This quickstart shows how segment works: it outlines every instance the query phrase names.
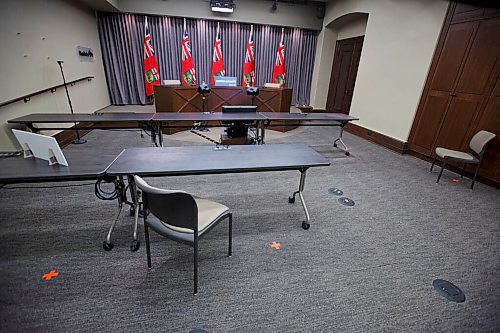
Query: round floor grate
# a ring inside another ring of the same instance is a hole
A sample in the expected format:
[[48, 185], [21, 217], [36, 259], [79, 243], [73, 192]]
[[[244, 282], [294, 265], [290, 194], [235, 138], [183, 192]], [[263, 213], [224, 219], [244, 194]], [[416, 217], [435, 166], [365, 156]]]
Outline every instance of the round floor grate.
[[335, 188], [330, 188], [329, 190], [328, 188], [328, 193], [332, 195], [339, 196], [343, 195], [343, 191], [339, 189]]
[[465, 300], [465, 296], [463, 292], [456, 286], [452, 283], [448, 281], [439, 279], [437, 279], [433, 281], [433, 286], [436, 291], [442, 296], [451, 301], [458, 302], [458, 303], [466, 301]]
[[355, 204], [356, 203], [352, 200], [346, 197], [340, 197], [338, 200], [339, 203], [346, 206], [354, 206]]

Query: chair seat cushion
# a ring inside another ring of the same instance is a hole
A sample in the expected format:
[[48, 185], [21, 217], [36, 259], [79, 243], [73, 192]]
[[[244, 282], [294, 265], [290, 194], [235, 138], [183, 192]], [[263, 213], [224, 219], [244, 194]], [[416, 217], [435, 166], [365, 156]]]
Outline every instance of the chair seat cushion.
[[[229, 208], [227, 206], [205, 199], [194, 197], [198, 208], [198, 234], [199, 236], [203, 235], [205, 231], [209, 230], [209, 227], [218, 222], [230, 212]], [[186, 228], [177, 227], [166, 223], [160, 220], [151, 213], [147, 218], [147, 224], [158, 233], [164, 236], [169, 237], [182, 242], [191, 243], [194, 241], [193, 230]]]
[[449, 149], [438, 147], [436, 149], [436, 155], [442, 158], [448, 157], [451, 158], [457, 159], [474, 161], [475, 160], [474, 156], [468, 153]]

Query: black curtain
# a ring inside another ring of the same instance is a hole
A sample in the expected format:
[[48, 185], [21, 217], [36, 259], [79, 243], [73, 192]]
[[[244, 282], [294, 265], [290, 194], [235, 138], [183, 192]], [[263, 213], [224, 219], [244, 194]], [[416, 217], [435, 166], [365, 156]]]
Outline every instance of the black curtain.
[[[104, 68], [108, 84], [112, 104], [145, 104], [146, 100], [143, 73], [143, 45], [145, 16], [132, 14], [119, 14], [98, 12], [98, 30], [102, 49]], [[318, 31], [298, 28], [285, 28], [284, 42], [285, 47], [286, 87], [293, 89], [292, 104], [308, 104]], [[152, 43], [157, 57], [161, 80], [180, 80], [181, 46], [184, 19], [166, 16], [148, 16], [148, 22], [151, 32]], [[187, 19], [186, 21], [198, 83], [210, 82], [211, 68], [215, 35], [218, 21], [199, 19]], [[245, 52], [251, 28], [250, 24], [220, 21], [220, 25], [223, 57], [226, 75], [237, 77], [240, 85], [242, 75]], [[263, 86], [266, 82], [270, 83], [282, 27], [253, 24], [253, 31], [255, 62], [256, 86]]]

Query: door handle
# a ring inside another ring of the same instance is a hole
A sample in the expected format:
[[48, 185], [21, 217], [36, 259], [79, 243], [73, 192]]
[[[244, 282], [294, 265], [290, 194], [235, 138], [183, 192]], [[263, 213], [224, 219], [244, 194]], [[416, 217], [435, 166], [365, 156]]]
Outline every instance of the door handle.
[[449, 95], [452, 96], [456, 96], [456, 93], [450, 92]]

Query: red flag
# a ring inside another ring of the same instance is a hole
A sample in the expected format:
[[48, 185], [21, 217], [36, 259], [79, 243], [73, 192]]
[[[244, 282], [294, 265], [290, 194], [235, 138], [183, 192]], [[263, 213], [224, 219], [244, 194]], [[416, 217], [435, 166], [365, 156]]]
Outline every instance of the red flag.
[[249, 39], [246, 50], [245, 56], [245, 60], [243, 70], [242, 82], [242, 86], [255, 86], [255, 72], [254, 53], [253, 30], [253, 26], [251, 26], [251, 30]]
[[215, 76], [225, 76], [225, 72], [224, 67], [221, 46], [221, 39], [219, 27], [219, 22], [217, 26], [217, 31], [215, 40], [213, 58], [212, 68], [211, 85], [215, 85]]
[[160, 77], [157, 62], [151, 41], [151, 37], [146, 16], [145, 21], [145, 27], [144, 50], [144, 64], [145, 86], [146, 96], [151, 96], [154, 92], [153, 85], [160, 85]]
[[194, 66], [194, 62], [191, 55], [191, 50], [186, 25], [186, 21], [184, 18], [184, 30], [182, 42], [182, 50], [181, 73], [181, 79], [182, 85], [194, 85], [197, 83], [196, 79], [196, 75]]
[[272, 76], [272, 82], [274, 83], [278, 83], [282, 86], [286, 85], [285, 84], [285, 48], [283, 38], [284, 40], [284, 28], [282, 28], [281, 38], [280, 41], [278, 49], [275, 63]]

